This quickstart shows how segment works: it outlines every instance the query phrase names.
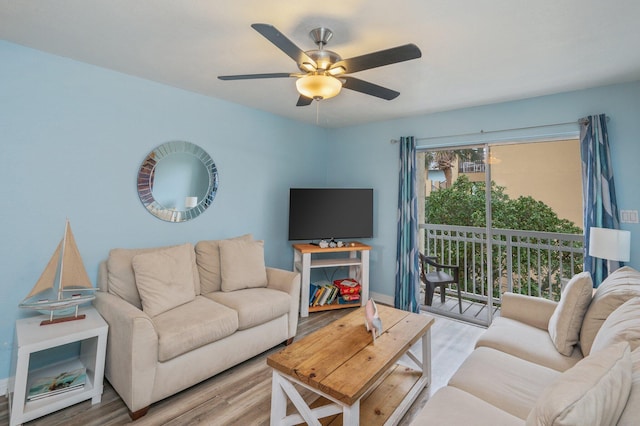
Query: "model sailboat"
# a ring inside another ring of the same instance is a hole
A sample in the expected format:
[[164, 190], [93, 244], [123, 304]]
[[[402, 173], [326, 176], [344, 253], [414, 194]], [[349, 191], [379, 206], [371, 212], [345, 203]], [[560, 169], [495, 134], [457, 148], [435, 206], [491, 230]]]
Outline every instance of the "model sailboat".
[[[19, 307], [41, 311], [50, 314], [50, 319], [41, 323], [43, 325], [80, 319], [84, 319], [85, 315], [78, 315], [78, 308], [80, 304], [93, 300], [95, 296], [91, 292], [95, 290], [90, 281], [85, 269], [68, 220], [67, 219], [64, 235], [48, 264], [34, 287]], [[54, 314], [63, 316], [54, 319]]]

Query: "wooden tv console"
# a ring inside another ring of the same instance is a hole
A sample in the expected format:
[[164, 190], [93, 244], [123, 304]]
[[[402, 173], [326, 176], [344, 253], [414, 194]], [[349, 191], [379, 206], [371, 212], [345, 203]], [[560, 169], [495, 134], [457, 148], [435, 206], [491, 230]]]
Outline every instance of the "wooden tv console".
[[[357, 242], [351, 242], [342, 247], [324, 248], [311, 244], [293, 244], [294, 253], [293, 270], [301, 273], [300, 312], [300, 317], [307, 317], [309, 313], [324, 310], [347, 308], [364, 305], [369, 297], [369, 258], [370, 246]], [[348, 304], [337, 304], [309, 307], [310, 270], [316, 268], [344, 267], [349, 266], [349, 276], [357, 280], [361, 285], [361, 297], [359, 302]], [[328, 258], [316, 256], [322, 253], [348, 253], [349, 257], [337, 256]]]

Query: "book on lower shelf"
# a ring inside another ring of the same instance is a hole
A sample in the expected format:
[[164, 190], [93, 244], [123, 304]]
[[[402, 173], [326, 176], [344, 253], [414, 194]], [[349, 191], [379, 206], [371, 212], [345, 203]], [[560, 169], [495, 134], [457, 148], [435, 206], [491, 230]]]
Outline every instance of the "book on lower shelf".
[[309, 306], [313, 306], [313, 302], [319, 289], [319, 286], [313, 283], [310, 284], [309, 301]]
[[338, 303], [341, 304], [352, 304], [359, 303], [361, 298], [359, 293], [357, 294], [349, 294], [341, 295], [338, 299]]
[[61, 369], [61, 365], [56, 365], [33, 372], [28, 384], [27, 401], [32, 401], [77, 390], [84, 388], [87, 379], [86, 372], [86, 368], [79, 362], [65, 365], [69, 368]]
[[324, 280], [315, 282], [310, 284], [309, 303], [309, 307], [320, 307], [328, 305], [352, 305], [360, 303], [361, 294], [361, 285], [354, 279], [349, 278], [337, 280], [331, 282]]
[[345, 278], [347, 279], [342, 279], [336, 280], [332, 283], [339, 289], [341, 295], [352, 294], [360, 294], [361, 290], [361, 286], [359, 282], [354, 279], [350, 278]]
[[320, 306], [328, 305], [336, 303], [337, 298], [339, 294], [338, 288], [329, 281], [317, 281], [319, 282], [312, 283], [310, 287], [310, 291], [309, 306], [313, 307]]

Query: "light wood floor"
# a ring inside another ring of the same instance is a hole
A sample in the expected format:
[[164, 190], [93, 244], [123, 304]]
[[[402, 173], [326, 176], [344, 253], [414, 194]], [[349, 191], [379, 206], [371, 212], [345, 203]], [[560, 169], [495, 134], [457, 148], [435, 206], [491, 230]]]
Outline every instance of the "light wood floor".
[[[132, 424], [137, 426], [160, 425], [269, 425], [271, 382], [271, 371], [264, 361], [268, 355], [281, 349], [279, 346], [169, 398], [152, 405], [147, 415]], [[471, 351], [476, 340], [484, 328], [437, 316], [432, 329], [432, 385], [424, 390], [399, 424], [407, 425], [435, 391], [444, 386], [462, 362]], [[101, 403], [92, 406], [89, 400], [33, 421], [26, 425], [102, 426], [131, 424], [126, 406], [106, 380]], [[299, 319], [298, 337], [306, 335], [351, 311], [351, 309], [338, 310], [314, 313], [307, 318]], [[0, 396], [0, 425], [8, 425], [8, 399]]]

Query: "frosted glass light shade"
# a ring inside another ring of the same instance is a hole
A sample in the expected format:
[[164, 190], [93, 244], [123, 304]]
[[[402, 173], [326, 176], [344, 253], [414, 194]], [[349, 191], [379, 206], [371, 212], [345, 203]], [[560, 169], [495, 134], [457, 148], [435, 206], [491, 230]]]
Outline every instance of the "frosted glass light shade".
[[589, 254], [590, 256], [609, 260], [626, 262], [630, 260], [630, 232], [621, 230], [604, 228], [590, 227]]
[[296, 81], [296, 86], [299, 93], [305, 97], [317, 100], [331, 98], [339, 94], [343, 84], [335, 77], [324, 75], [307, 75], [300, 78]]

